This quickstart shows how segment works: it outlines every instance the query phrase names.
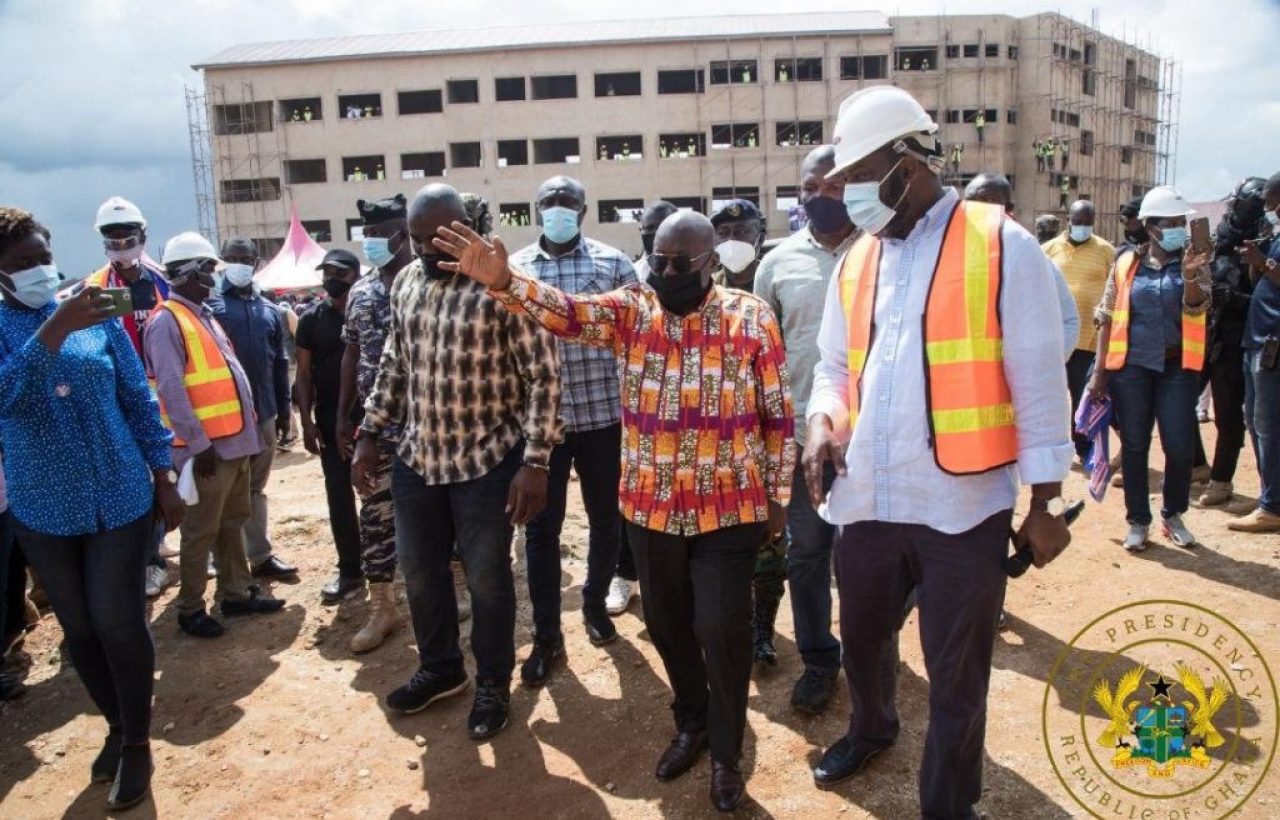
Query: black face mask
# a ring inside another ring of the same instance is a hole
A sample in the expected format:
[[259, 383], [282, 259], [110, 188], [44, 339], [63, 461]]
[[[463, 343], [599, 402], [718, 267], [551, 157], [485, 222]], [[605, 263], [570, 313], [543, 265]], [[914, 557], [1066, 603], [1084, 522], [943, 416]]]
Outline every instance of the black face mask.
[[1131, 244], [1140, 245], [1149, 242], [1149, 235], [1145, 227], [1141, 227], [1136, 231], [1124, 230], [1124, 236]]
[[664, 275], [653, 273], [649, 276], [647, 282], [656, 292], [659, 302], [665, 310], [682, 317], [692, 312], [701, 305], [712, 285], [710, 280], [703, 284], [701, 270], [691, 270], [686, 273], [671, 273]]
[[329, 278], [324, 280], [323, 284], [323, 288], [328, 295], [334, 300], [338, 300], [344, 297], [349, 291], [353, 284], [352, 282], [336, 278]]
[[642, 233], [641, 237], [643, 249], [646, 256], [653, 252], [654, 242], [656, 236], [656, 232], [654, 233]]
[[435, 280], [444, 280], [452, 277], [454, 273], [440, 269], [439, 265], [443, 258], [440, 254], [433, 254], [431, 255], [419, 255], [418, 258], [422, 266], [423, 273], [430, 279]]

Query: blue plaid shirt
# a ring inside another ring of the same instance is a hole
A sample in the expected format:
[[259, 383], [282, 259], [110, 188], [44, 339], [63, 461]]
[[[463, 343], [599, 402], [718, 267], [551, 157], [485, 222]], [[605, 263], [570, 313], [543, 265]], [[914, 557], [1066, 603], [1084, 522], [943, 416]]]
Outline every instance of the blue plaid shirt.
[[[617, 359], [610, 350], [557, 339], [561, 370], [561, 417], [567, 432], [583, 432], [603, 428], [620, 422], [620, 406]], [[532, 276], [568, 294], [600, 294], [638, 282], [637, 275], [629, 258], [619, 250], [586, 237], [580, 237], [578, 245], [563, 257], [552, 257], [543, 247], [540, 240], [512, 255], [511, 262]]]

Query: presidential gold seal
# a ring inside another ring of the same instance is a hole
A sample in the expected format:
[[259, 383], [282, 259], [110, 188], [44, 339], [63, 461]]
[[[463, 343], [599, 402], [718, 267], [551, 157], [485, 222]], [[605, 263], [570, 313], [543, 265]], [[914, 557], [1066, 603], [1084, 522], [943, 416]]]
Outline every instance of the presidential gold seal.
[[1045, 747], [1056, 774], [1076, 802], [1091, 815], [1110, 820], [1212, 820], [1240, 810], [1262, 782], [1274, 758], [1280, 726], [1276, 683], [1259, 649], [1247, 635], [1220, 614], [1189, 602], [1154, 600], [1129, 604], [1104, 614], [1083, 628], [1057, 657], [1047, 682], [1042, 715]]

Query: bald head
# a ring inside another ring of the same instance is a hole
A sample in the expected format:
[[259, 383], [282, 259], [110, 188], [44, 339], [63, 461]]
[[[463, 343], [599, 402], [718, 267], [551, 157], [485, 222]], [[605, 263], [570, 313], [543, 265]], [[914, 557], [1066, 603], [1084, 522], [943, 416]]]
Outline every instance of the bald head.
[[963, 198], [968, 201], [975, 201], [998, 205], [1008, 210], [1012, 209], [1012, 186], [1008, 178], [1001, 174], [989, 173], [980, 173], [966, 186]]
[[833, 145], [822, 145], [812, 150], [805, 158], [802, 164], [801, 173], [802, 179], [811, 175], [823, 177], [833, 169], [835, 164], [835, 150]]
[[642, 235], [649, 234], [655, 234], [659, 226], [669, 217], [680, 210], [672, 203], [665, 200], [657, 200], [649, 205], [645, 210], [640, 221], [640, 231]]
[[585, 208], [586, 200], [585, 190], [581, 183], [575, 179], [561, 175], [552, 177], [541, 184], [537, 190], [535, 197], [539, 210], [555, 206], [568, 207], [573, 210], [577, 211]]
[[679, 211], [662, 222], [658, 229], [655, 239], [655, 252], [666, 255], [686, 254], [692, 258], [708, 253], [714, 249], [716, 237], [714, 228], [707, 217], [694, 211]]
[[1074, 225], [1082, 225], [1093, 226], [1095, 222], [1095, 209], [1093, 204], [1087, 200], [1077, 200], [1070, 206], [1069, 213], [1069, 224]]
[[439, 227], [448, 226], [454, 221], [469, 222], [464, 201], [454, 187], [434, 182], [425, 186], [416, 193], [409, 205], [408, 212], [409, 231], [414, 253], [420, 255], [433, 255], [438, 252], [430, 243]]

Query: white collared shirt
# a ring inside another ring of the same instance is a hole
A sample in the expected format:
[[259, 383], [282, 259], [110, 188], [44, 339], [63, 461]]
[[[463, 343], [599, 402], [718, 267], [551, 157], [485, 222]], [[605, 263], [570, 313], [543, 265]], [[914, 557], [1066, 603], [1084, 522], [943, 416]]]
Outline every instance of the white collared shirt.
[[849, 441], [846, 456], [847, 476], [838, 477], [819, 513], [829, 522], [840, 525], [869, 520], [924, 525], [947, 534], [965, 532], [1000, 510], [1011, 509], [1016, 499], [1019, 473], [1026, 484], [1057, 482], [1066, 478], [1073, 452], [1069, 431], [1070, 409], [1063, 358], [1063, 318], [1055, 293], [1057, 273], [1032, 236], [1013, 220], [1006, 220], [1002, 233], [1004, 275], [1000, 298], [1005, 373], [1012, 395], [1019, 446], [1017, 465], [971, 476], [949, 476], [936, 465], [927, 416], [923, 338], [923, 314], [948, 219], [960, 199], [950, 188], [903, 240], [883, 238], [875, 311], [875, 331], [862, 379], [860, 415], [849, 433], [846, 317], [839, 295], [839, 276], [831, 278], [818, 340], [819, 354], [807, 415], [828, 414], [841, 441]]

